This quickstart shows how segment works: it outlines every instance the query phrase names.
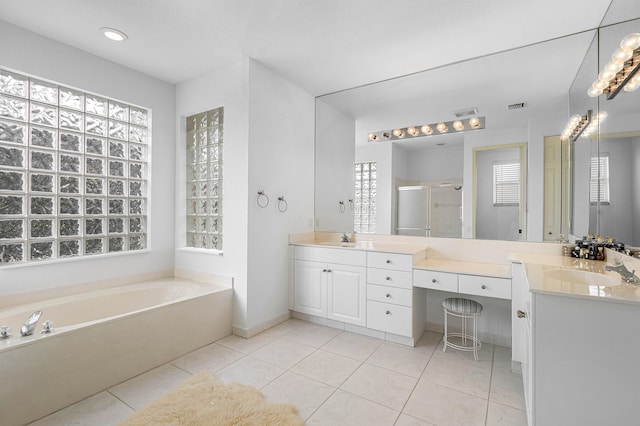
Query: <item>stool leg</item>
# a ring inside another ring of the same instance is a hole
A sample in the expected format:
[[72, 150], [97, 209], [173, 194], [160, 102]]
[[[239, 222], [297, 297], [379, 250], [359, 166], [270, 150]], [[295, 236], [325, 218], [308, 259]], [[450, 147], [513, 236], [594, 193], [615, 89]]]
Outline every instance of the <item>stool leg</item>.
[[447, 317], [448, 317], [446, 309], [444, 309], [444, 327], [443, 346], [443, 352], [446, 352], [448, 342], [447, 338], [448, 328], [448, 321]]
[[477, 341], [478, 343], [477, 336], [477, 315], [473, 314], [473, 334], [474, 358], [477, 362], [478, 356], [477, 352], [478, 350], [478, 346]]
[[462, 335], [463, 346], [467, 347], [467, 332], [466, 321], [467, 317], [463, 315], [462, 320]]

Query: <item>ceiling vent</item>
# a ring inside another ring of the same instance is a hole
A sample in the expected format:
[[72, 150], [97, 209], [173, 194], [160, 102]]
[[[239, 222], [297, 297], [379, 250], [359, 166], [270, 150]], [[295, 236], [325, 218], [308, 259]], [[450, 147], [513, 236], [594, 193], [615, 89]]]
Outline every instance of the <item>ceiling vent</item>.
[[506, 108], [508, 110], [512, 110], [521, 109], [527, 107], [527, 103], [525, 102], [519, 102], [521, 103], [516, 103], [507, 105]]
[[477, 115], [479, 111], [477, 107], [469, 107], [471, 108], [467, 108], [456, 111], [454, 111], [454, 115], [458, 118]]

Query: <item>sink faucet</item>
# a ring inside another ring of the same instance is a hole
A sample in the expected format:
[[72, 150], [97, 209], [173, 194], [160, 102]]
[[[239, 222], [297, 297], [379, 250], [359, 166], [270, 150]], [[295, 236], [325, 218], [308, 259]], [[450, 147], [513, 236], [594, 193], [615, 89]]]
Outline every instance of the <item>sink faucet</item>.
[[38, 310], [29, 316], [28, 318], [21, 328], [21, 336], [27, 336], [33, 334], [36, 325], [42, 314], [42, 310]]
[[621, 261], [620, 263], [613, 265], [604, 265], [604, 269], [608, 271], [613, 271], [619, 273], [621, 277], [625, 282], [635, 284], [640, 284], [640, 278], [635, 275], [635, 270], [629, 271]]
[[342, 237], [341, 238], [341, 242], [344, 243], [350, 243], [351, 241], [347, 233], [343, 233]]

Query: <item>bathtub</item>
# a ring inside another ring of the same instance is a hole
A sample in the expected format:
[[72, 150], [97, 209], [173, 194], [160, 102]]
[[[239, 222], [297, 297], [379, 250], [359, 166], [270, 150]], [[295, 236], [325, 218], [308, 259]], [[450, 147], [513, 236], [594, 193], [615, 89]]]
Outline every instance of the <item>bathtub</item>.
[[[0, 341], [1, 386], [0, 391], [0, 416], [2, 425], [21, 425], [37, 419], [135, 376], [230, 334], [232, 329], [232, 296], [231, 279], [222, 280], [222, 284], [205, 283], [176, 278], [169, 278], [132, 284], [26, 304], [0, 310], [0, 325], [10, 325], [13, 337]], [[38, 310], [44, 311], [33, 336], [20, 337], [20, 328], [29, 315]], [[42, 334], [40, 324], [51, 319], [54, 329], [52, 333]]]

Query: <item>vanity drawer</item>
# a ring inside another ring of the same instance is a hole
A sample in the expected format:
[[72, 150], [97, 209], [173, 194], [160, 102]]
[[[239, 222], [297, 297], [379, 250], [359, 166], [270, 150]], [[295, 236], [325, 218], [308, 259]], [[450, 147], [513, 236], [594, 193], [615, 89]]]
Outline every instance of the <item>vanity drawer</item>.
[[404, 254], [399, 254], [379, 252], [367, 252], [367, 266], [375, 268], [399, 270], [411, 272], [413, 265], [413, 256]]
[[369, 300], [411, 307], [412, 305], [412, 300], [413, 290], [379, 285], [367, 284], [367, 299]]
[[459, 275], [459, 292], [461, 293], [482, 296], [504, 299], [511, 299], [511, 280], [502, 278], [489, 277], [466, 275]]
[[412, 287], [412, 273], [410, 272], [382, 269], [372, 268], [368, 267], [367, 270], [367, 283], [374, 284], [396, 287], [411, 289]]
[[327, 263], [344, 264], [358, 266], [366, 266], [366, 252], [352, 249], [350, 248], [327, 248], [304, 246], [296, 246], [294, 250], [294, 258], [300, 260], [306, 260]]
[[444, 272], [416, 269], [413, 276], [413, 286], [452, 292], [458, 292], [458, 274]]
[[367, 301], [367, 328], [378, 330], [403, 336], [412, 336], [412, 308], [410, 307], [396, 305], [374, 301]]

